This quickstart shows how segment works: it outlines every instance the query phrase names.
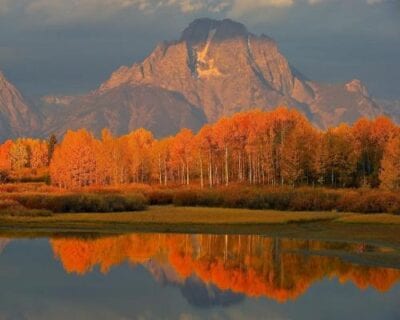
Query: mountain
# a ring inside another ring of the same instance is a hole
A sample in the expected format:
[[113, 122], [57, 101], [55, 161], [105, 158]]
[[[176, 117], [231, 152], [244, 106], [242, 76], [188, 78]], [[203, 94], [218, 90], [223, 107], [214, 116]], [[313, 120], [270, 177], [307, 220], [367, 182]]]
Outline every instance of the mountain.
[[0, 70], [0, 141], [6, 138], [10, 138], [28, 135], [38, 131], [40, 127], [40, 118], [36, 111], [32, 109], [17, 88], [9, 82]]
[[95, 94], [101, 94], [122, 86], [150, 85], [181, 93], [190, 103], [203, 109], [208, 121], [213, 122], [223, 116], [228, 116], [236, 112], [256, 108], [268, 110], [280, 105], [285, 105], [297, 108], [319, 127], [323, 128], [343, 122], [353, 122], [361, 116], [374, 117], [382, 112], [380, 108], [369, 95], [368, 91], [360, 80], [353, 80], [348, 83], [334, 85], [322, 84], [309, 80], [294, 69], [280, 51], [276, 42], [266, 35], [258, 36], [248, 32], [245, 26], [228, 19], [220, 21], [208, 19], [197, 19], [186, 28], [178, 41], [161, 43], [145, 60], [130, 67], [122, 67], [111, 75], [110, 79], [101, 85]]
[[150, 272], [156, 282], [164, 286], [174, 286], [180, 288], [181, 293], [182, 295], [190, 305], [200, 308], [209, 308], [219, 306], [228, 306], [240, 303], [244, 300], [244, 295], [227, 290], [221, 289], [211, 283], [205, 283], [200, 279], [194, 275], [185, 279], [178, 275], [174, 269], [170, 264], [163, 264], [151, 258], [145, 265], [146, 269]]
[[266, 109], [275, 107], [279, 104], [286, 104], [295, 106], [307, 113], [307, 107], [291, 98], [289, 93], [293, 89], [296, 80], [286, 59], [278, 50], [276, 43], [266, 36], [257, 37], [249, 33], [243, 25], [229, 20], [218, 21], [207, 19], [199, 19], [190, 24], [188, 28], [184, 30], [179, 41], [161, 43], [156, 48], [143, 62], [135, 64], [131, 67], [122, 67], [111, 75], [110, 79], [101, 85], [97, 92], [103, 93], [123, 85], [135, 86], [140, 85], [150, 85], [181, 93], [189, 102], [203, 109], [208, 121], [215, 121], [222, 116], [229, 115], [239, 111], [254, 108]]
[[88, 128], [98, 136], [103, 128], [109, 128], [113, 133], [118, 135], [125, 134], [135, 129], [143, 127], [149, 130], [158, 137], [168, 136], [177, 133], [180, 129], [185, 127], [197, 130], [207, 121], [202, 110], [189, 103], [184, 96], [180, 93], [149, 85], [140, 85], [130, 86], [123, 85], [101, 92], [94, 92], [82, 97], [68, 98], [47, 97], [47, 107], [45, 111], [44, 135], [47, 136], [52, 133], [61, 135], [69, 129]]
[[296, 108], [318, 127], [322, 129], [344, 122], [351, 123], [362, 117], [372, 118], [381, 114], [393, 115], [395, 119], [400, 120], [399, 112], [390, 104], [379, 105], [371, 96], [363, 83], [356, 79], [340, 84], [325, 84], [310, 80], [295, 69], [280, 51], [276, 42], [265, 34], [259, 36], [249, 32], [244, 25], [228, 19], [214, 20], [205, 18], [194, 21], [183, 31], [179, 40], [160, 43], [149, 56], [141, 62], [119, 68], [95, 90], [80, 96], [48, 96], [41, 99], [40, 107], [31, 108], [18, 90], [0, 75], [0, 137], [12, 137], [26, 135], [47, 136], [52, 133], [63, 135], [67, 129], [88, 128], [98, 135], [104, 127], [109, 127], [114, 134], [124, 134], [140, 127], [150, 130], [158, 137], [174, 134], [184, 127], [197, 130], [204, 124], [238, 112], [256, 108], [270, 110], [280, 105]]
[[400, 123], [400, 100], [396, 100], [392, 101], [388, 100], [379, 100], [378, 102], [381, 107], [382, 105], [383, 110], [386, 115], [391, 117], [396, 123]]

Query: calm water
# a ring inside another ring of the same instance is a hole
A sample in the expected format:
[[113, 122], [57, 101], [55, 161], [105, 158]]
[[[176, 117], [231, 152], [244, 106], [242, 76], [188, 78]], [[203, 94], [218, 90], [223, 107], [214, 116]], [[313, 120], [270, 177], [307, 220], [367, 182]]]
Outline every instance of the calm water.
[[59, 238], [26, 240], [0, 239], [0, 319], [386, 319], [400, 319], [400, 266], [390, 257], [397, 254], [393, 249], [372, 247], [367, 245], [269, 238], [260, 236], [175, 235], [167, 234], [133, 234], [104, 238]]

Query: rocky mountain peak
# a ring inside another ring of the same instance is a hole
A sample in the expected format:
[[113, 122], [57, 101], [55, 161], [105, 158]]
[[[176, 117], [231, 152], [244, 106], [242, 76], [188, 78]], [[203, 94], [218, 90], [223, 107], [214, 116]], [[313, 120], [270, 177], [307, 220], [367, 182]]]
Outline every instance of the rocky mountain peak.
[[191, 44], [199, 43], [207, 41], [211, 32], [214, 33], [214, 39], [217, 41], [221, 41], [229, 39], [239, 38], [243, 37], [246, 38], [249, 34], [247, 28], [242, 24], [229, 19], [220, 20], [216, 20], [205, 18], [194, 20], [183, 32], [180, 41], [185, 41]]
[[347, 91], [355, 93], [359, 93], [366, 97], [369, 97], [369, 93], [367, 87], [363, 84], [361, 80], [357, 79], [353, 79], [353, 80], [345, 84]]
[[5, 137], [11, 137], [24, 135], [38, 129], [38, 117], [37, 115], [28, 104], [16, 87], [7, 80], [4, 74], [0, 70], [0, 141], [4, 140]]
[[228, 116], [240, 111], [256, 108], [269, 110], [279, 105], [286, 105], [297, 108], [319, 127], [324, 128], [344, 121], [352, 122], [361, 116], [373, 117], [381, 111], [372, 100], [364, 84], [356, 79], [344, 84], [334, 85], [326, 85], [311, 81], [292, 68], [285, 56], [281, 53], [276, 42], [264, 34], [259, 36], [249, 32], [243, 24], [228, 19], [218, 20], [205, 18], [195, 20], [183, 31], [180, 40], [173, 42], [161, 42], [145, 60], [130, 67], [123, 67], [113, 73], [109, 80], [100, 86], [98, 93], [103, 94], [110, 90], [123, 86], [133, 87], [145, 85], [180, 93], [190, 104], [203, 110], [208, 121], [213, 122], [224, 116]]
[[6, 78], [4, 74], [3, 74], [1, 70], [0, 71], [0, 90], [4, 91], [5, 90], [13, 90], [13, 92], [15, 88], [14, 87]]
[[67, 129], [88, 128], [98, 135], [103, 128], [108, 128], [115, 134], [124, 134], [140, 127], [150, 130], [158, 137], [174, 134], [182, 128], [197, 130], [206, 123], [216, 121], [222, 117], [251, 109], [270, 110], [280, 105], [298, 109], [317, 126], [324, 129], [343, 122], [352, 123], [361, 117], [372, 118], [384, 112], [399, 121], [398, 104], [385, 103], [382, 107], [370, 96], [366, 87], [360, 80], [355, 79], [347, 83], [325, 84], [310, 80], [295, 69], [280, 51], [276, 42], [266, 35], [256, 35], [249, 32], [243, 24], [230, 20], [199, 19], [194, 21], [183, 31], [179, 40], [160, 43], [146, 59], [131, 66], [120, 67], [98, 89], [81, 96], [46, 96], [40, 101], [41, 109], [29, 105], [17, 88], [0, 72], [0, 142], [8, 138], [32, 135], [48, 136], [51, 132], [62, 136]]
[[22, 100], [21, 94], [19, 92], [15, 87], [15, 86], [10, 83], [2, 72], [0, 70], [0, 111], [2, 105], [3, 109], [9, 109], [9, 106], [12, 101], [17, 100]]
[[[296, 108], [318, 127], [325, 128], [344, 122], [352, 123], [361, 117], [371, 118], [383, 113], [379, 105], [371, 98], [365, 85], [358, 79], [334, 85], [312, 81], [292, 67], [280, 51], [276, 42], [267, 36], [251, 34], [243, 24], [228, 19], [214, 20], [205, 18], [193, 21], [182, 33], [179, 40], [171, 42], [161, 42], [146, 59], [131, 66], [124, 66], [115, 71], [98, 89], [81, 96], [48, 96], [41, 100], [43, 108], [38, 112], [29, 107], [17, 89], [0, 72], [0, 138], [37, 134], [46, 136], [55, 132], [61, 136], [67, 129], [87, 128], [97, 133], [106, 127], [116, 134], [123, 134], [140, 127], [145, 127], [159, 137], [174, 134], [184, 127], [198, 130], [204, 123], [216, 121], [222, 117], [251, 109], [271, 110], [280, 105]], [[396, 115], [395, 108], [390, 108], [389, 115]]]
[[123, 67], [113, 73], [109, 80], [100, 86], [98, 93], [102, 94], [119, 86], [126, 85], [132, 86], [143, 85], [149, 85], [180, 93], [193, 105], [203, 109], [209, 121], [216, 121], [219, 117], [230, 115], [245, 108], [261, 108], [272, 107], [281, 103], [283, 98], [290, 97], [296, 85], [296, 92], [300, 94], [305, 91], [303, 85], [295, 83], [295, 77], [287, 60], [281, 53], [273, 40], [265, 35], [257, 36], [249, 32], [243, 24], [227, 19], [223, 20], [199, 19], [191, 23], [183, 32], [180, 40], [168, 43], [161, 43], [143, 62], [134, 64], [130, 67]]

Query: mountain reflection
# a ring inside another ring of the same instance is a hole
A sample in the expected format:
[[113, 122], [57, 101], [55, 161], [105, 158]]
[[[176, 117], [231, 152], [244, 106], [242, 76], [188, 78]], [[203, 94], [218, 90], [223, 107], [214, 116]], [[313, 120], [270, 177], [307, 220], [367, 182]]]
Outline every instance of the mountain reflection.
[[253, 235], [186, 235], [164, 234], [134, 234], [107, 238], [87, 239], [55, 238], [50, 241], [55, 257], [59, 259], [67, 272], [83, 275], [91, 271], [97, 265], [103, 273], [107, 273], [112, 267], [127, 262], [133, 265], [141, 265], [148, 269], [155, 279], [160, 283], [179, 286], [186, 299], [197, 306], [226, 305], [238, 302], [244, 297], [266, 297], [281, 302], [294, 300], [303, 294], [316, 282], [324, 278], [338, 278], [340, 283], [351, 282], [361, 289], [371, 287], [382, 292], [387, 291], [400, 280], [400, 270], [381, 267], [377, 267], [355, 264], [341, 259], [344, 254], [356, 257], [373, 248], [364, 245], [304, 240], [277, 239]]

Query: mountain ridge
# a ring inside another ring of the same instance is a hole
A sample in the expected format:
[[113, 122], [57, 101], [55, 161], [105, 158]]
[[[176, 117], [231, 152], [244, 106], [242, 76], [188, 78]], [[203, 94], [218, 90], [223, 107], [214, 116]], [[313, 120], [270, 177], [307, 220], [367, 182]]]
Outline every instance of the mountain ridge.
[[[297, 108], [319, 127], [323, 129], [344, 121], [353, 122], [360, 116], [374, 117], [381, 113], [379, 106], [371, 99], [365, 86], [357, 79], [344, 84], [332, 85], [322, 84], [309, 80], [290, 65], [288, 61], [280, 51], [276, 42], [266, 35], [258, 36], [248, 32], [245, 26], [228, 19], [218, 21], [210, 19], [197, 19], [183, 31], [180, 40], [160, 43], [153, 52], [140, 63], [136, 63], [129, 67], [125, 66], [118, 69], [99, 87], [98, 92], [103, 92], [123, 84], [136, 85], [144, 83], [159, 86], [169, 90], [181, 92], [192, 104], [202, 106], [209, 122], [213, 122], [223, 116], [228, 116], [239, 111], [244, 111], [252, 108], [271, 109], [279, 105], [286, 105]], [[330, 95], [346, 97], [347, 101], [341, 100], [337, 105]], [[180, 67], [174, 70], [167, 65], [172, 62]]]
[[297, 70], [280, 51], [277, 43], [270, 36], [253, 34], [242, 24], [229, 19], [217, 20], [204, 18], [193, 20], [176, 41], [161, 41], [146, 58], [129, 66], [122, 66], [112, 73], [109, 78], [92, 91], [80, 96], [47, 96], [42, 98], [40, 108], [31, 107], [14, 86], [5, 103], [1, 104], [2, 99], [0, 90], [0, 136], [13, 137], [23, 135], [46, 136], [52, 133], [63, 135], [67, 129], [87, 128], [97, 135], [106, 126], [115, 134], [123, 134], [141, 127], [151, 130], [157, 137], [172, 135], [184, 127], [197, 131], [202, 125], [239, 112], [254, 109], [271, 110], [280, 105], [296, 108], [318, 127], [324, 129], [342, 122], [352, 123], [361, 117], [373, 118], [381, 114], [393, 115], [395, 120], [400, 120], [399, 113], [386, 103], [381, 105], [371, 97], [366, 86], [358, 78], [340, 84], [324, 84], [311, 80]]
[[30, 105], [16, 87], [8, 81], [0, 69], [0, 137], [4, 136], [8, 138], [11, 137], [15, 137], [27, 135], [31, 132], [39, 129], [40, 117], [36, 110]]

